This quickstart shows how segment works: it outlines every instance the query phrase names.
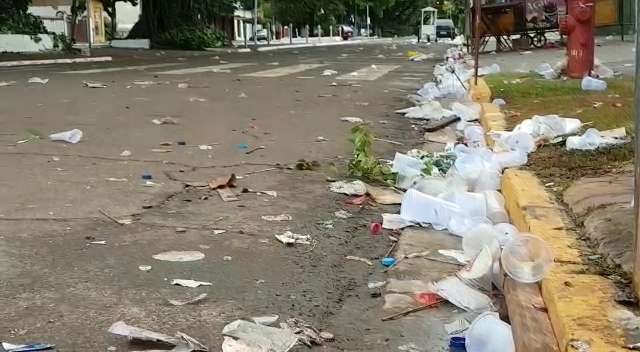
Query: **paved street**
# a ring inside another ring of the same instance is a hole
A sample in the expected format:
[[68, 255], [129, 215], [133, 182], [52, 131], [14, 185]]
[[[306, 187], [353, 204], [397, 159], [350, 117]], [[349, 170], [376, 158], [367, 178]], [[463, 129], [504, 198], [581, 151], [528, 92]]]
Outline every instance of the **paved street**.
[[[392, 322], [381, 322], [383, 299], [371, 297], [366, 283], [386, 279], [379, 262], [392, 244], [387, 236], [370, 236], [368, 225], [383, 212], [397, 213], [397, 207], [379, 205], [361, 208], [345, 204], [345, 196], [329, 192], [326, 177], [340, 178], [351, 152], [350, 125], [339, 117], [360, 117], [368, 121], [380, 138], [403, 142], [403, 147], [377, 141], [375, 151], [390, 160], [395, 150], [407, 150], [419, 144], [421, 133], [392, 111], [408, 106], [405, 96], [429, 79], [434, 65], [446, 48], [434, 45], [422, 51], [435, 53], [435, 61], [409, 62], [405, 54], [416, 46], [385, 43], [237, 54], [166, 52], [135, 52], [134, 56], [115, 55], [113, 62], [0, 69], [0, 81], [17, 81], [13, 86], [0, 87], [0, 191], [3, 195], [0, 212], [0, 337], [11, 342], [41, 341], [56, 344], [60, 351], [104, 351], [112, 345], [119, 351], [137, 350], [105, 332], [116, 320], [172, 335], [177, 331], [187, 333], [217, 351], [222, 343], [222, 327], [235, 319], [271, 314], [302, 318], [337, 336], [324, 350], [389, 351], [414, 343], [420, 351], [447, 351], [448, 338], [441, 324], [452, 321], [456, 308], [448, 305]], [[207, 181], [233, 173], [238, 176], [236, 194], [243, 189], [277, 192], [277, 197], [268, 194], [240, 193], [236, 202], [223, 202], [215, 190], [185, 186], [190, 183]], [[80, 144], [63, 144], [44, 140], [15, 144], [32, 130], [47, 134], [76, 128], [85, 132]], [[166, 262], [151, 258], [156, 254], [170, 250], [203, 252], [206, 258], [191, 262]], [[286, 247], [273, 238], [287, 230], [312, 236], [315, 244]], [[166, 300], [193, 297], [207, 292], [207, 300], [195, 305], [172, 306]], [[213, 285], [191, 288], [170, 285], [172, 279], [190, 279], [209, 282]], [[314, 172], [286, 168], [301, 159], [322, 164]], [[459, 248], [455, 238], [433, 233], [438, 248]], [[437, 262], [426, 280], [437, 279], [452, 267]], [[261, 215], [291, 214], [292, 221], [273, 222], [262, 220]], [[368, 258], [377, 265], [344, 260], [349, 255]], [[83, 88], [83, 81], [104, 82], [107, 88]], [[334, 213], [342, 208], [356, 215], [348, 219], [337, 218]], [[51, 79], [46, 85], [26, 83], [33, 76]], [[152, 120], [170, 117], [178, 123], [155, 125]], [[133, 221], [123, 226], [101, 214], [101, 210], [115, 219]], [[146, 185], [141, 175], [151, 174], [153, 183]], [[338, 71], [334, 76], [322, 76], [324, 70]], [[153, 266], [149, 272], [138, 269], [142, 265]]]

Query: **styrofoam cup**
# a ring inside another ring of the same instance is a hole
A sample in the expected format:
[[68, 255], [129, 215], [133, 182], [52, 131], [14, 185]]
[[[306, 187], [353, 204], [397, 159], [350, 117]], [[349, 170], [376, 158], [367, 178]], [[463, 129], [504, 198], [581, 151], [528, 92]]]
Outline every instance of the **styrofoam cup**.
[[500, 320], [498, 314], [494, 312], [486, 312], [479, 315], [471, 324], [466, 333], [465, 345], [467, 352], [515, 352], [515, 344], [513, 338], [512, 330], [510, 325]]

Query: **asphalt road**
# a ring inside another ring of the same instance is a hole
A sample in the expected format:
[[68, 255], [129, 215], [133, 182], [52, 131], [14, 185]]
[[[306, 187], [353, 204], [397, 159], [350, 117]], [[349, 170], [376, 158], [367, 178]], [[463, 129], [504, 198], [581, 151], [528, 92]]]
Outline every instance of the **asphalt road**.
[[[55, 343], [61, 351], [103, 351], [112, 345], [119, 351], [137, 350], [105, 333], [111, 324], [122, 319], [130, 324], [169, 334], [181, 331], [199, 339], [215, 351], [220, 349], [222, 326], [236, 319], [269, 314], [302, 318], [337, 336], [324, 350], [388, 351], [413, 342], [421, 332], [411, 323], [382, 323], [382, 299], [370, 297], [366, 282], [385, 279], [378, 261], [392, 244], [386, 236], [369, 236], [368, 223], [383, 212], [397, 212], [397, 207], [369, 206], [362, 208], [345, 205], [345, 197], [328, 191], [326, 179], [342, 174], [350, 154], [350, 124], [339, 117], [354, 116], [366, 119], [380, 138], [399, 141], [403, 147], [379, 141], [374, 147], [379, 155], [391, 159], [395, 150], [407, 150], [418, 144], [421, 134], [393, 111], [407, 105], [405, 96], [429, 78], [435, 61], [412, 63], [404, 55], [415, 47], [400, 43], [329, 47], [265, 53], [231, 54], [154, 52], [120, 54], [113, 62], [0, 69], [0, 81], [17, 81], [13, 86], [0, 87], [0, 194], [0, 336], [3, 341], [18, 343], [33, 341]], [[223, 202], [215, 191], [185, 186], [185, 182], [203, 182], [233, 173], [239, 177], [236, 193], [245, 188], [258, 191], [276, 191], [278, 196], [252, 193], [239, 194], [236, 202]], [[73, 145], [42, 140], [15, 144], [35, 131], [43, 135], [75, 128], [85, 132], [81, 142]], [[153, 254], [174, 250], [202, 251], [206, 258], [192, 262], [168, 262], [152, 259]], [[285, 247], [273, 237], [287, 230], [311, 235], [315, 244]], [[197, 296], [207, 292], [208, 298], [197, 305], [171, 306], [166, 300]], [[322, 163], [314, 172], [283, 168], [300, 159]], [[189, 288], [170, 285], [171, 279], [190, 279], [211, 282], [212, 286]], [[418, 344], [420, 351], [445, 351], [443, 338]], [[290, 214], [292, 221], [267, 222], [260, 216]], [[372, 259], [374, 266], [343, 259], [347, 254]], [[116, 219], [132, 219], [131, 225], [119, 225], [100, 213], [100, 209]], [[333, 213], [341, 208], [355, 214], [350, 219], [338, 219]], [[83, 88], [83, 81], [105, 82], [106, 88]], [[46, 85], [26, 83], [33, 76], [51, 79]], [[177, 124], [155, 125], [151, 120], [171, 117]], [[422, 50], [440, 57], [445, 48], [435, 46]], [[141, 175], [151, 173], [153, 185], [145, 185]], [[336, 70], [337, 75], [321, 76], [323, 70]], [[150, 272], [140, 271], [139, 265], [152, 265]]]

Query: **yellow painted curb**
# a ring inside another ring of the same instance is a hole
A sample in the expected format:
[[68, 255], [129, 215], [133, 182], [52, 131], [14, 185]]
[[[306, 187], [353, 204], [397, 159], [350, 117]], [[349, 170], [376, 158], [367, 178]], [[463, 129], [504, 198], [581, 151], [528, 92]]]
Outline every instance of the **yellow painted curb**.
[[531, 172], [515, 169], [505, 171], [502, 181], [502, 191], [506, 201], [505, 205], [515, 226], [522, 232], [528, 232], [545, 240], [551, 247], [557, 260], [551, 271], [541, 284], [542, 296], [547, 307], [552, 327], [562, 351], [578, 351], [570, 346], [572, 341], [581, 341], [589, 344], [593, 352], [609, 352], [626, 351], [623, 347], [625, 340], [624, 332], [610, 320], [609, 314], [618, 309], [615, 300], [616, 289], [610, 281], [600, 276], [581, 274], [584, 268], [577, 249], [578, 245], [574, 234], [567, 230], [566, 226], [569, 222], [558, 205], [548, 194], [539, 180]]
[[468, 81], [470, 88], [470, 94], [473, 101], [481, 103], [489, 103], [492, 95], [490, 89], [486, 83], [483, 78], [478, 78], [477, 86], [475, 83], [473, 78]]

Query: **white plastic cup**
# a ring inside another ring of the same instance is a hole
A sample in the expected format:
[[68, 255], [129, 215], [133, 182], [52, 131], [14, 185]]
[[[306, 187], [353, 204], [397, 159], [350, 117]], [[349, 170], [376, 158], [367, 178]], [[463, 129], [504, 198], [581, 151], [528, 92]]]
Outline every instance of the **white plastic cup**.
[[501, 257], [502, 266], [505, 272], [512, 278], [517, 281], [525, 283], [534, 283], [543, 279], [550, 269], [554, 260], [553, 254], [546, 242], [530, 234], [521, 234], [510, 241], [504, 246]]
[[499, 246], [499, 234], [491, 224], [479, 224], [476, 226], [471, 228], [466, 232], [464, 233], [462, 241], [462, 247], [465, 254], [469, 257], [474, 257], [486, 246], [493, 248]]
[[456, 204], [466, 214], [471, 217], [479, 217], [483, 218], [487, 216], [487, 206], [486, 200], [483, 194], [479, 193], [467, 192], [449, 192], [441, 195], [438, 197], [452, 203]]
[[515, 352], [515, 346], [511, 326], [499, 319], [498, 313], [492, 312], [484, 312], [474, 319], [467, 331], [465, 337], [465, 345], [467, 352]]
[[472, 148], [481, 148], [486, 147], [485, 132], [483, 128], [479, 126], [472, 125], [465, 128], [464, 131], [464, 136], [468, 146]]
[[484, 195], [486, 202], [486, 206], [487, 218], [491, 220], [494, 224], [503, 223], [509, 223], [509, 218], [504, 206], [505, 202], [504, 196], [500, 193], [496, 191], [485, 191], [481, 193]]
[[83, 136], [83, 132], [81, 130], [77, 129], [73, 129], [68, 131], [60, 132], [49, 135], [50, 140], [55, 141], [63, 141], [69, 143], [75, 144], [79, 142]]
[[585, 76], [582, 81], [581, 84], [581, 88], [586, 91], [603, 91], [607, 89], [607, 84], [605, 81], [597, 79], [587, 76]]
[[518, 229], [514, 225], [504, 222], [506, 223], [498, 223], [494, 225], [494, 230], [499, 234], [498, 242], [502, 248], [507, 243], [519, 235]]

